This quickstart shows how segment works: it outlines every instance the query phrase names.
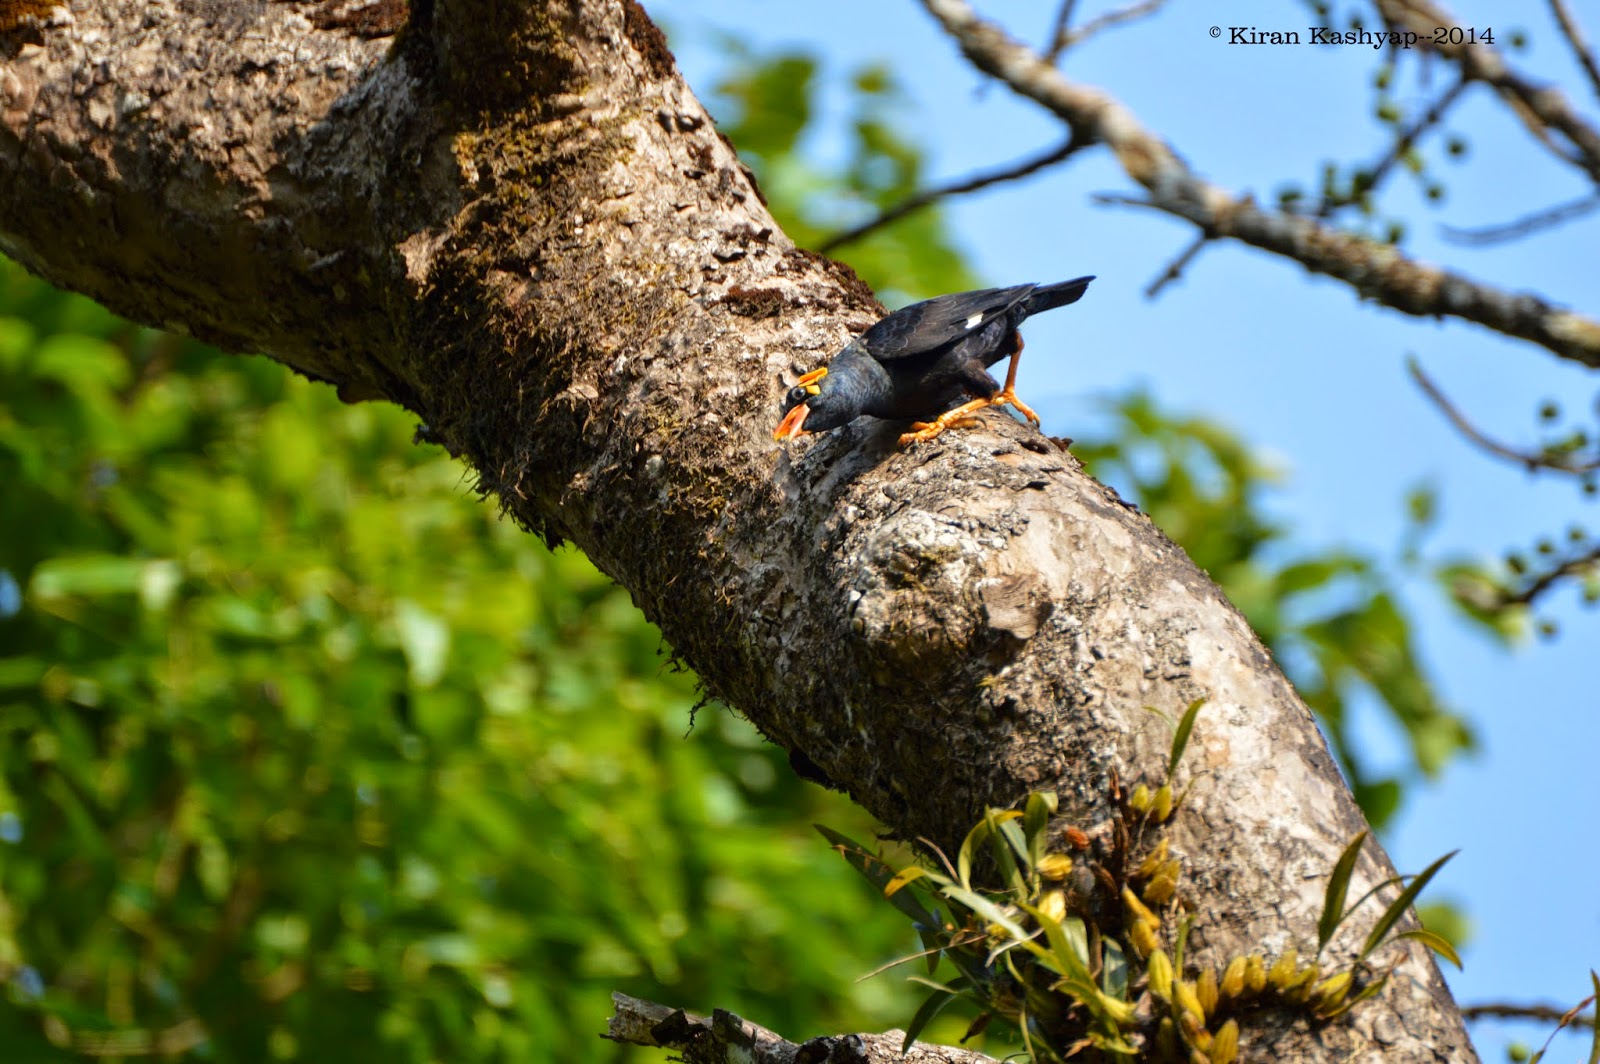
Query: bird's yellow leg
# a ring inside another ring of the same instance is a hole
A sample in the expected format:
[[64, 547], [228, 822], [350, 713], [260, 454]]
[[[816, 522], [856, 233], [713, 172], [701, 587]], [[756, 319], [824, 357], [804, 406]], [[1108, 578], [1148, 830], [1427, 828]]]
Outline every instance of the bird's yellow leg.
[[949, 428], [960, 423], [971, 420], [974, 412], [993, 404], [994, 400], [982, 398], [972, 400], [941, 415], [932, 422], [914, 422], [912, 426], [913, 431], [900, 435], [898, 443], [903, 447], [913, 443], [933, 439]]
[[1016, 350], [1011, 356], [1004, 387], [990, 401], [995, 405], [1011, 405], [1021, 413], [1037, 428], [1040, 424], [1040, 419], [1036, 413], [1016, 396], [1014, 389], [1019, 360], [1023, 347], [1022, 335], [1016, 333]]

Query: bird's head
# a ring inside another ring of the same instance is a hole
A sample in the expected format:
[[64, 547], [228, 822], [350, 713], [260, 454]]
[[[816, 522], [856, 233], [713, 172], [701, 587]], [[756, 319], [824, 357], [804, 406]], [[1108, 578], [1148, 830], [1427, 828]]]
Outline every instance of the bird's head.
[[774, 440], [792, 439], [806, 433], [823, 432], [849, 423], [864, 412], [872, 396], [885, 387], [883, 371], [856, 342], [852, 340], [828, 367], [808, 372], [786, 393], [783, 405], [784, 417], [774, 433]]
[[846, 424], [861, 413], [861, 404], [851, 390], [838, 386], [838, 378], [830, 378], [827, 369], [807, 373], [786, 395], [783, 403], [784, 417], [773, 435], [775, 440], [793, 439], [805, 433], [826, 431]]

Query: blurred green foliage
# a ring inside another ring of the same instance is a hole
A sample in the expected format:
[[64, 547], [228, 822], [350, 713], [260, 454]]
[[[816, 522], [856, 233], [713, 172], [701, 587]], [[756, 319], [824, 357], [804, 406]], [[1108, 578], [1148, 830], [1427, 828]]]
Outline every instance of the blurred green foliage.
[[[867, 220], [920, 190], [924, 180], [923, 151], [904, 134], [909, 103], [890, 69], [868, 64], [843, 79], [849, 101], [842, 134], [841, 160], [831, 167], [819, 162], [815, 143], [823, 101], [821, 64], [815, 56], [797, 51], [757, 55], [735, 37], [720, 39], [729, 61], [729, 73], [714, 87], [711, 105], [720, 126], [755, 172], [775, 218], [798, 245], [813, 248], [838, 231]], [[921, 210], [876, 231], [834, 256], [848, 262], [888, 306], [896, 306], [938, 294], [981, 287], [981, 280], [970, 271], [939, 210]]]
[[[662, 1060], [664, 1056], [598, 1040], [614, 989], [693, 1008], [730, 1007], [794, 1037], [903, 1024], [914, 997], [898, 974], [852, 982], [917, 941], [811, 833], [814, 820], [863, 838], [873, 827], [843, 799], [796, 781], [781, 755], [728, 712], [705, 713], [688, 736], [693, 678], [664, 669], [658, 633], [578, 554], [548, 552], [477, 499], [461, 466], [411, 442], [413, 419], [390, 406], [349, 406], [279, 367], [134, 327], [0, 264], [0, 938], [0, 1060], [7, 1064], [155, 1054], [231, 1062], [333, 1057], [425, 1062]], [[1343, 730], [1347, 700], [1366, 691], [1407, 729], [1420, 770], [1436, 771], [1467, 739], [1418, 671], [1406, 620], [1372, 561], [1342, 552], [1283, 557], [1293, 537], [1261, 515], [1267, 473], [1235, 437], [1129, 397], [1109, 437], [1075, 449], [1127, 489], [1240, 603], [1318, 707], [1370, 811], [1382, 817], [1404, 781], [1369, 778]], [[887, 71], [868, 67], [849, 78], [844, 161], [831, 169], [809, 160], [821, 74], [807, 55], [755, 56], [733, 41], [719, 105], [786, 229], [803, 244], [863, 219], [921, 184], [922, 154], [899, 130], [899, 93]], [[977, 286], [937, 210], [924, 210], [848, 248], [845, 257], [889, 303]], [[933, 1042], [959, 1040], [967, 1020], [949, 1014], [924, 1033]]]
[[726, 712], [706, 712], [688, 737], [693, 680], [663, 669], [658, 632], [578, 553], [550, 553], [474, 496], [460, 464], [410, 442], [415, 420], [392, 406], [350, 406], [266, 360], [226, 358], [190, 342], [133, 328], [79, 299], [53, 292], [6, 263], [0, 277], [0, 833], [0, 1061], [77, 1060], [81, 1050], [195, 1048], [195, 1057], [233, 1062], [337, 1056], [405, 1061], [661, 1059], [600, 1041], [612, 990], [750, 1012], [795, 1033], [870, 1026], [904, 999], [896, 980], [841, 993], [861, 971], [915, 941], [894, 923], [860, 924], [870, 891], [816, 842], [812, 820], [872, 826], [841, 798], [797, 782], [780, 753]]

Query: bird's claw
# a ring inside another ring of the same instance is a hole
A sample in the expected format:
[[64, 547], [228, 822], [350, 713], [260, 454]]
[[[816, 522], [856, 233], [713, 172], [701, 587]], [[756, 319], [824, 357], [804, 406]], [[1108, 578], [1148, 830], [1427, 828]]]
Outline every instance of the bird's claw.
[[1019, 399], [1011, 389], [1004, 389], [994, 397], [992, 401], [993, 405], [1011, 405], [1029, 421], [1037, 429], [1040, 425], [1040, 418], [1033, 410]]
[[947, 412], [931, 422], [912, 422], [911, 431], [899, 436], [898, 445], [904, 447], [914, 443], [933, 439], [949, 428], [969, 426], [978, 423], [974, 415], [976, 409], [988, 404], [988, 400], [976, 400]]

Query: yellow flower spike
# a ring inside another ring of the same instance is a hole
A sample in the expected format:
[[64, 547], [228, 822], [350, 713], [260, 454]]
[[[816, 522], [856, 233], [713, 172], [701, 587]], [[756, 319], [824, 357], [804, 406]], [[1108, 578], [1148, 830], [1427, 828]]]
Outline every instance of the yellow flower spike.
[[1126, 918], [1130, 925], [1136, 921], [1149, 925], [1152, 931], [1159, 929], [1162, 921], [1128, 888], [1124, 887], [1122, 891], [1122, 898], [1126, 911]]
[[1103, 996], [1098, 1005], [1103, 1008], [1105, 1017], [1120, 1026], [1130, 1025], [1136, 1016], [1135, 1006], [1130, 1002], [1108, 996]]
[[1170, 1017], [1163, 1017], [1160, 1021], [1155, 1036], [1156, 1059], [1163, 1061], [1178, 1061], [1179, 1051], [1176, 1027]]
[[1152, 804], [1152, 812], [1157, 822], [1165, 822], [1170, 816], [1173, 810], [1174, 798], [1170, 784], [1164, 784], [1155, 794]]
[[1234, 958], [1230, 961], [1220, 981], [1219, 990], [1220, 997], [1224, 1000], [1231, 1000], [1239, 998], [1245, 989], [1245, 979], [1247, 964], [1246, 958], [1241, 955]]
[[1291, 947], [1273, 964], [1268, 974], [1268, 981], [1279, 990], [1286, 990], [1293, 981], [1297, 966], [1297, 951]]
[[1329, 977], [1316, 985], [1312, 993], [1319, 1010], [1330, 1010], [1341, 1004], [1348, 993], [1353, 981], [1353, 972], [1345, 971]]
[[1196, 984], [1196, 992], [1204, 1013], [1208, 1017], [1214, 1015], [1219, 1000], [1217, 976], [1214, 969], [1207, 967], [1201, 973]]
[[1057, 853], [1050, 853], [1040, 859], [1037, 867], [1040, 875], [1049, 880], [1056, 881], [1064, 880], [1071, 872], [1073, 868], [1073, 862], [1070, 856]]
[[1167, 870], [1164, 866], [1149, 882], [1142, 892], [1145, 901], [1151, 905], [1159, 907], [1165, 905], [1172, 900], [1176, 892], [1177, 878], [1176, 873], [1169, 875]]
[[1066, 896], [1062, 890], [1053, 890], [1044, 894], [1040, 899], [1038, 907], [1040, 911], [1058, 924], [1066, 917]]
[[1145, 783], [1140, 783], [1135, 788], [1129, 799], [1129, 803], [1132, 808], [1141, 813], [1147, 812], [1151, 808], [1152, 798], [1149, 787]]
[[1136, 877], [1144, 879], [1149, 879], [1155, 876], [1160, 867], [1167, 862], [1169, 845], [1168, 840], [1163, 837], [1141, 863], [1136, 870]]
[[1238, 1055], [1239, 1031], [1237, 1021], [1230, 1019], [1216, 1032], [1208, 1052], [1210, 1064], [1233, 1064]]
[[1174, 970], [1171, 960], [1163, 950], [1157, 949], [1150, 952], [1147, 964], [1148, 986], [1153, 993], [1164, 1000], [1172, 1000]]
[[1259, 954], [1251, 954], [1247, 959], [1245, 978], [1246, 988], [1253, 995], [1261, 993], [1265, 988], [1267, 981], [1267, 973], [1263, 957]]
[[1202, 1055], [1198, 1058], [1209, 1063], [1209, 1058], [1204, 1054], [1213, 1041], [1213, 1035], [1207, 1030], [1202, 1028], [1196, 1032], [1190, 1041], [1195, 1050]]
[[1160, 943], [1155, 931], [1151, 929], [1150, 925], [1142, 921], [1132, 921], [1128, 929], [1129, 937], [1136, 954], [1141, 957], [1146, 957], [1151, 955], [1159, 949]]
[[1197, 1038], [1204, 1030], [1201, 1021], [1192, 1013], [1186, 1011], [1179, 1015], [1178, 1024], [1179, 1029], [1186, 1043], [1192, 1045]]
[[1304, 1003], [1310, 999], [1313, 987], [1320, 977], [1320, 970], [1317, 964], [1313, 963], [1300, 970], [1284, 989], [1284, 996], [1289, 1002], [1297, 1004]]
[[1174, 1001], [1182, 1011], [1185, 1016], [1192, 1016], [1197, 1024], [1203, 1025], [1206, 1017], [1194, 983], [1187, 980], [1179, 980], [1174, 983]]
[[[1191, 1064], [1209, 1064], [1210, 1060], [1209, 1055], [1202, 1049], [1197, 1047], [1191, 1050], [1189, 1060]], [[1209, 1041], [1210, 1035], [1202, 1030], [1201, 1034]]]

